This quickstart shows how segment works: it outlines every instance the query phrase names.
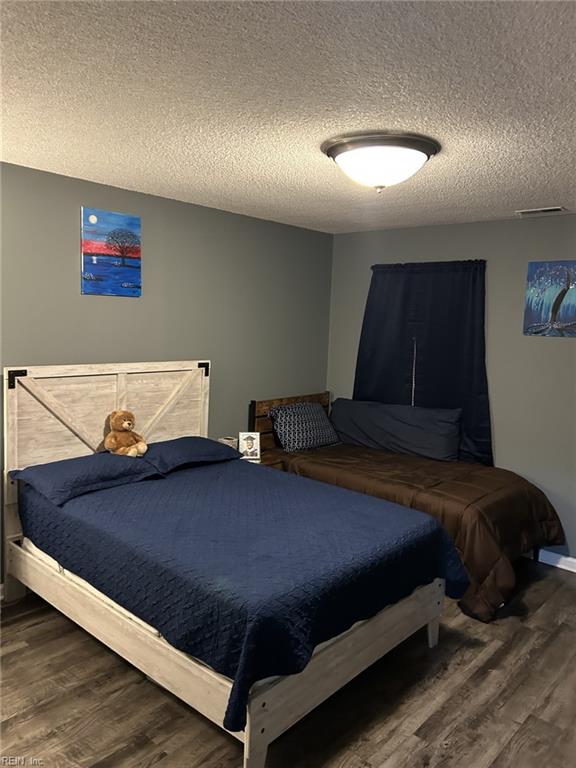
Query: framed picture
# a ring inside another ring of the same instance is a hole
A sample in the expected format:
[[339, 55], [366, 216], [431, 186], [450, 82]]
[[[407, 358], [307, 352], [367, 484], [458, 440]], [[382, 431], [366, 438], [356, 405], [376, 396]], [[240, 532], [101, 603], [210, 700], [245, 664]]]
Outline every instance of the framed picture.
[[136, 297], [141, 296], [141, 217], [133, 215], [87, 207], [81, 207], [81, 294]]
[[549, 261], [529, 262], [528, 267], [524, 319], [524, 334], [534, 336], [576, 337], [576, 260], [564, 260], [562, 261]]
[[242, 454], [242, 458], [256, 462], [260, 462], [260, 434], [256, 432], [241, 432], [239, 434], [238, 451]]

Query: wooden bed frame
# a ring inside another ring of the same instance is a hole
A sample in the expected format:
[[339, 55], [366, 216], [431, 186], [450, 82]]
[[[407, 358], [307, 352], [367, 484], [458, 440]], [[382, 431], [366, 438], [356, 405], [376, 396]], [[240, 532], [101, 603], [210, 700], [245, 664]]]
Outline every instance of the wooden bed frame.
[[[19, 598], [28, 587], [167, 690], [221, 727], [233, 682], [167, 643], [162, 637], [78, 578], [72, 579], [61, 569], [51, 568], [43, 559], [22, 547], [23, 536], [18, 516], [16, 489], [7, 472], [37, 463], [85, 455], [99, 449], [105, 417], [112, 409], [126, 407], [136, 411], [139, 419], [138, 430], [150, 441], [207, 433], [210, 366], [208, 360], [160, 363], [26, 367], [4, 369], [4, 423], [5, 429], [4, 506], [6, 561], [5, 593], [7, 601]], [[437, 578], [433, 583], [416, 589], [411, 595], [318, 647], [303, 673], [277, 678], [255, 684], [249, 696], [246, 731], [231, 734], [244, 744], [243, 768], [264, 768], [268, 744], [374, 662], [422, 627], [427, 626], [429, 647], [436, 645], [444, 594], [444, 581]]]

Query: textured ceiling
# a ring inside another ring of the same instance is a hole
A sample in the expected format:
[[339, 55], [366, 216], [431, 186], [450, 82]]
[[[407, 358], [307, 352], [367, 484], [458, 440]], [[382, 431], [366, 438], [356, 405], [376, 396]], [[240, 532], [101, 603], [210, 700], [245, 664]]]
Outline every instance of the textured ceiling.
[[[506, 218], [516, 209], [560, 204], [576, 210], [575, 2], [95, 2], [2, 2], [3, 159], [13, 163], [213, 207], [330, 232]], [[324, 140], [336, 134], [371, 129], [418, 132], [432, 136], [442, 144], [442, 152], [411, 179], [379, 195], [348, 180], [318, 149]]]

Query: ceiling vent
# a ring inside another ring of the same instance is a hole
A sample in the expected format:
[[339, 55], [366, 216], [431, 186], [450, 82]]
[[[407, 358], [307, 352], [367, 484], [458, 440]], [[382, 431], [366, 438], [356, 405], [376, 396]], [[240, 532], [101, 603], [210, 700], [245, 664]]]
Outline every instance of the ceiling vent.
[[566, 213], [568, 212], [566, 208], [562, 206], [553, 206], [549, 207], [519, 210], [515, 211], [516, 215], [521, 218], [527, 218], [531, 217], [555, 215]]

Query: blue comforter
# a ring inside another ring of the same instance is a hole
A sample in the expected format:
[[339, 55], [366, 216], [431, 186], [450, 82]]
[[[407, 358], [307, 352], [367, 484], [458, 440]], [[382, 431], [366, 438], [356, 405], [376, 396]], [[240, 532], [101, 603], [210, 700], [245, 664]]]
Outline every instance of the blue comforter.
[[129, 611], [158, 629], [171, 645], [194, 656], [234, 681], [223, 726], [232, 731], [244, 729], [249, 688], [260, 678], [297, 673], [307, 665], [315, 646], [410, 594], [417, 587], [442, 576], [447, 579], [447, 594], [460, 598], [468, 583], [455, 549], [437, 521], [428, 515], [368, 496], [238, 460], [173, 472], [169, 476], [92, 492], [57, 507], [32, 488], [22, 486], [20, 509], [24, 533], [34, 544]]

